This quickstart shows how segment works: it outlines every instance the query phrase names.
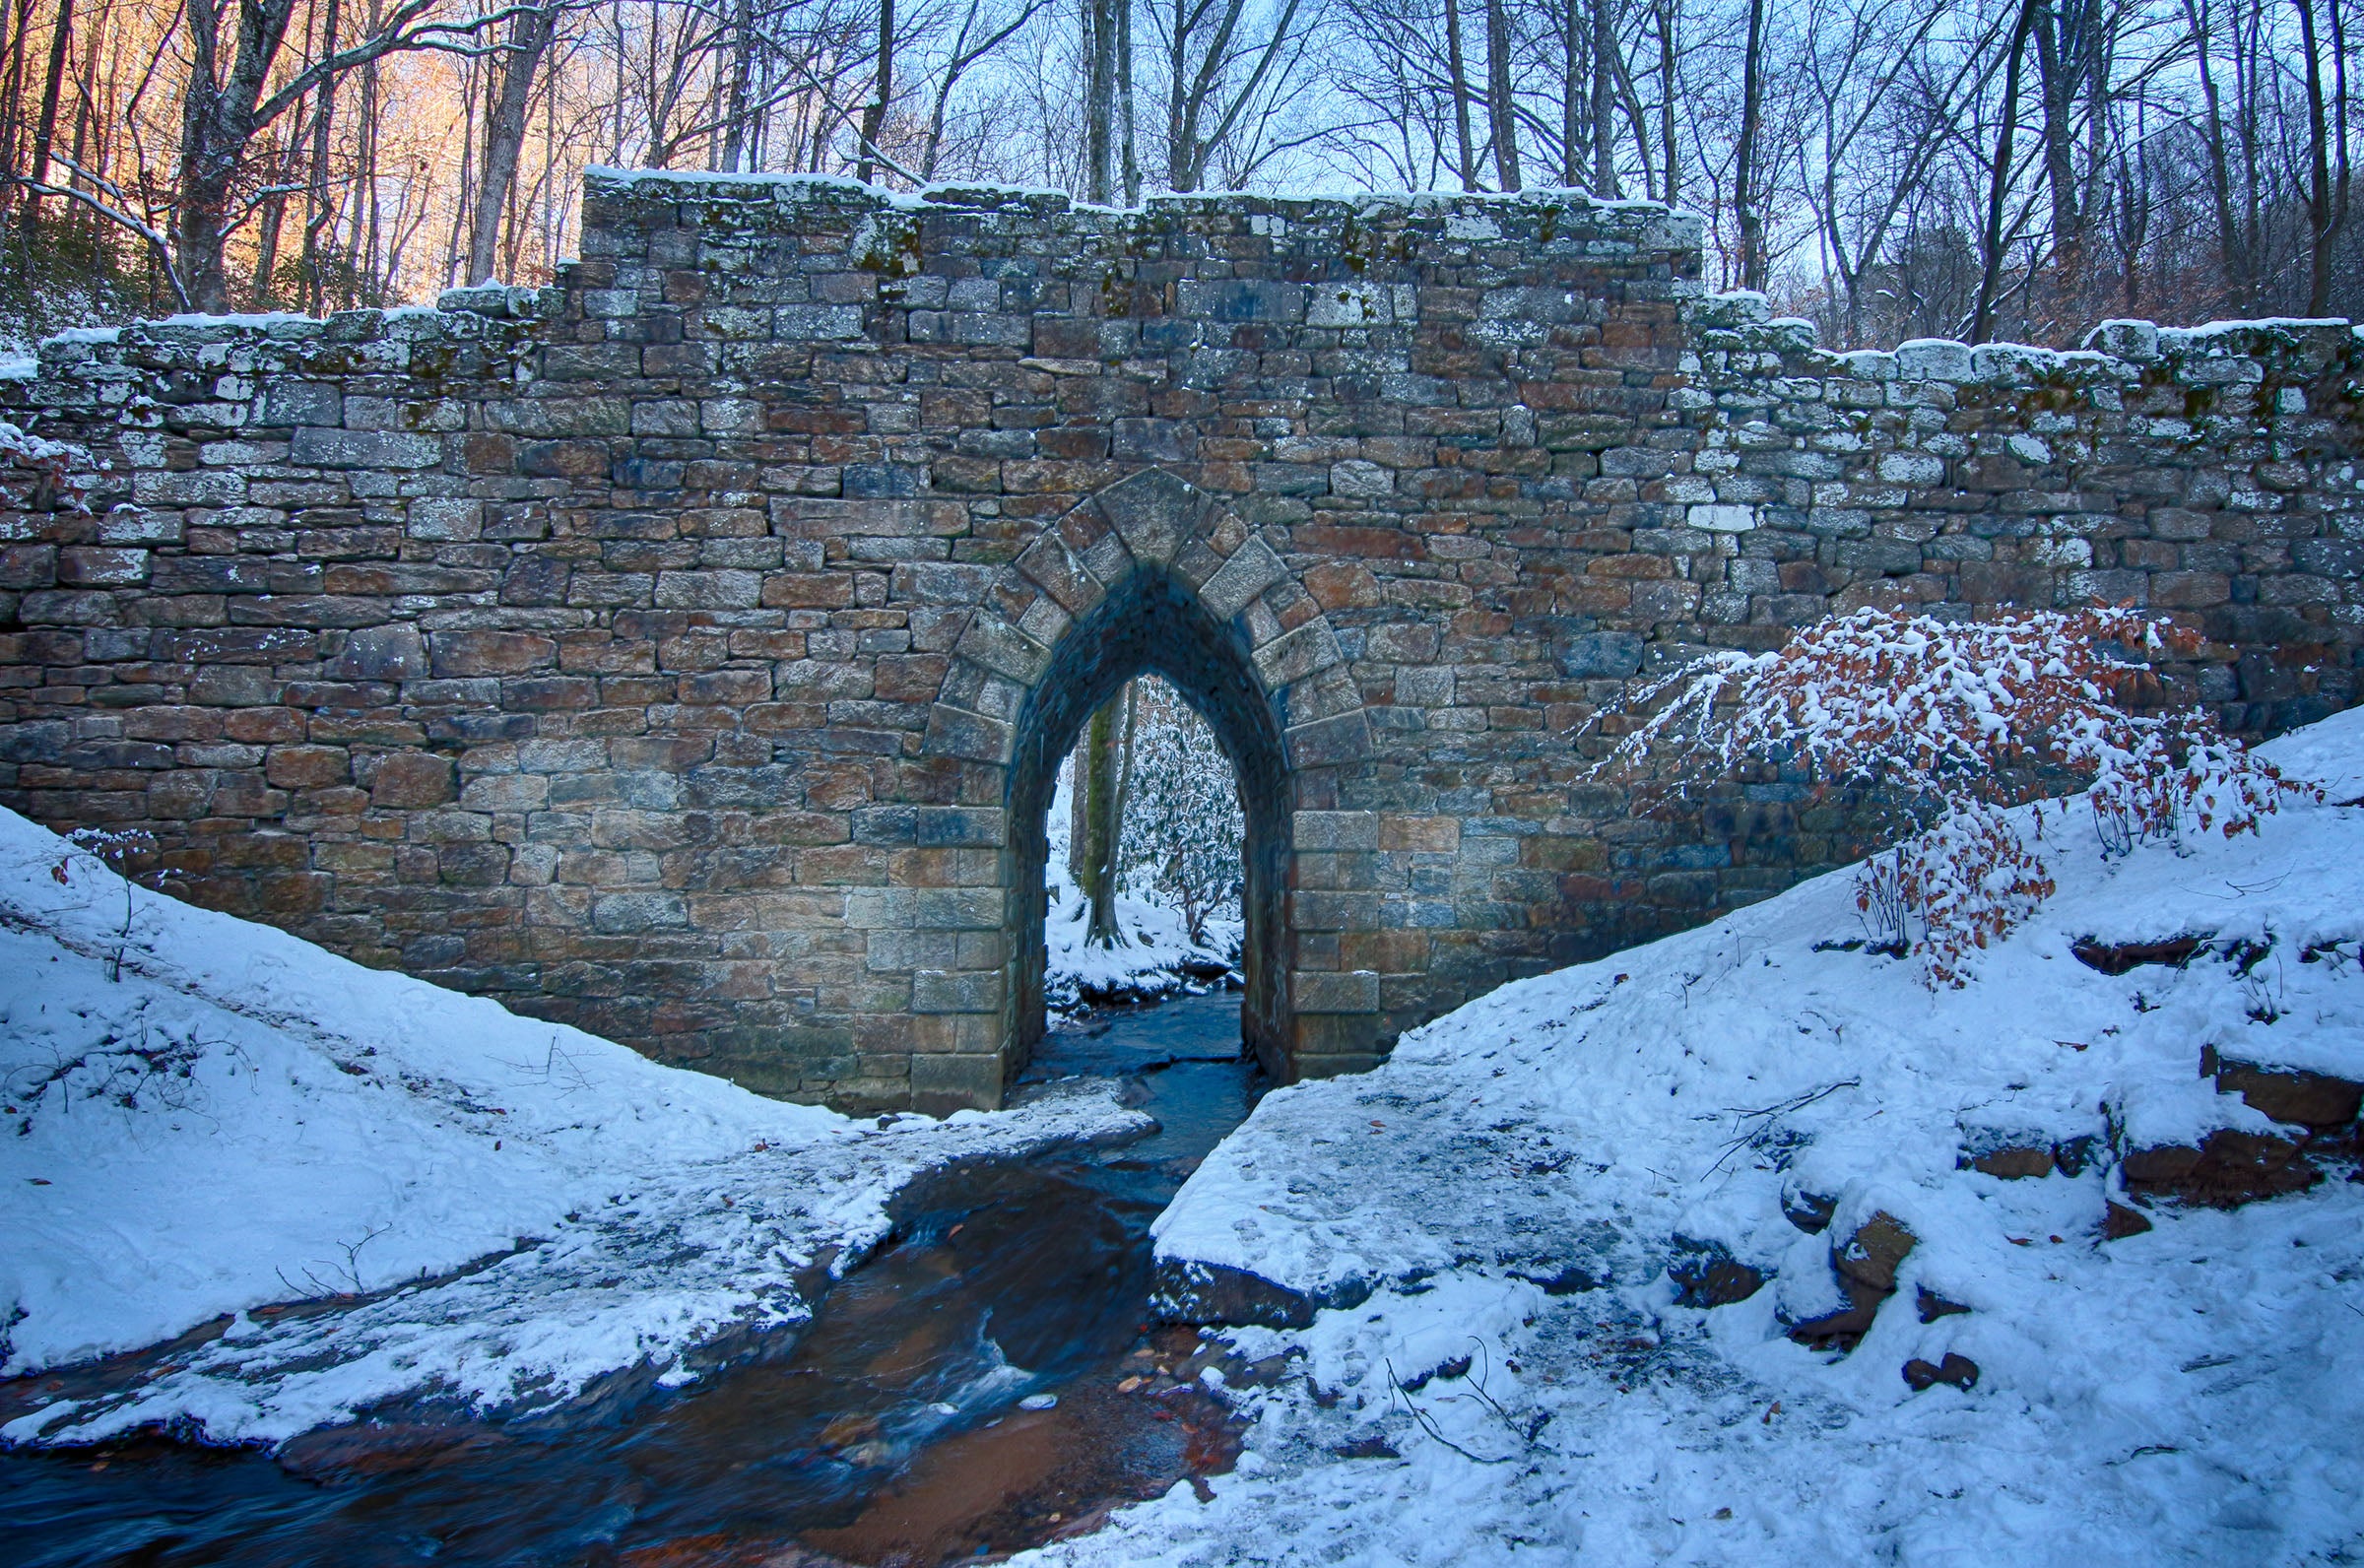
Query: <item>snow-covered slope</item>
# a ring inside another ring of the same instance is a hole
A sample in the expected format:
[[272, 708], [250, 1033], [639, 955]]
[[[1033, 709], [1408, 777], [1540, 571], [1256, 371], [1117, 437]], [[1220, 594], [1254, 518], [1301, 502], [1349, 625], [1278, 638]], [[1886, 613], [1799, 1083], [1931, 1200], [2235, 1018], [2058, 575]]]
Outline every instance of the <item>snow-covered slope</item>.
[[[2227, 1210], [2134, 1200], [2126, 1155], [2235, 1132], [2277, 1136], [2271, 1120], [2202, 1075], [2202, 1056], [2364, 1079], [2364, 709], [2281, 741], [2266, 754], [2330, 784], [2328, 804], [2288, 806], [2255, 836], [2103, 862], [2079, 804], [2050, 828], [2061, 889], [1958, 990], [1924, 990], [1917, 965], [1833, 946], [1863, 936], [1845, 872], [1692, 932], [1502, 990], [1410, 1035], [1376, 1074], [1275, 1091], [1193, 1178], [1156, 1227], [1161, 1265], [1184, 1287], [1197, 1265], [1245, 1270], [1330, 1308], [1304, 1330], [1237, 1332], [1243, 1354], [1303, 1357], [1262, 1409], [1248, 1460], [1207, 1508], [1178, 1497], [1123, 1516], [1112, 1533], [1061, 1551], [1073, 1561], [1601, 1562], [2246, 1563], [2350, 1560], [2364, 1547], [2364, 1434], [2353, 1413], [2364, 1345], [2364, 1189], [2348, 1181], [2353, 1131], [2314, 1139], [2325, 1177], [2312, 1191]], [[1790, 1338], [1849, 1305], [1835, 1262], [1894, 1284], [1851, 1353]], [[2193, 959], [2099, 973], [2070, 948], [2208, 937]], [[1973, 1387], [1912, 1391], [1903, 1368], [1957, 1356], [1977, 1369]], [[1968, 1164], [2003, 1149], [2053, 1174], [2008, 1180]]]
[[[918, 1169], [968, 1154], [1008, 1152], [1138, 1124], [1105, 1093], [1082, 1092], [1013, 1113], [865, 1122], [758, 1097], [712, 1077], [659, 1066], [619, 1045], [325, 953], [285, 934], [129, 887], [97, 859], [12, 814], [0, 813], [0, 1373], [22, 1373], [160, 1340], [230, 1313], [239, 1320], [140, 1396], [71, 1412], [57, 1405], [13, 1424], [4, 1436], [84, 1439], [144, 1421], [189, 1417], [218, 1439], [279, 1438], [397, 1394], [435, 1391], [491, 1405], [561, 1397], [610, 1370], [669, 1370], [728, 1330], [798, 1324], [809, 1315], [813, 1268], [848, 1265], [886, 1231], [886, 1200]], [[295, 1299], [383, 1292], [338, 1314], [249, 1319], [245, 1310]]]

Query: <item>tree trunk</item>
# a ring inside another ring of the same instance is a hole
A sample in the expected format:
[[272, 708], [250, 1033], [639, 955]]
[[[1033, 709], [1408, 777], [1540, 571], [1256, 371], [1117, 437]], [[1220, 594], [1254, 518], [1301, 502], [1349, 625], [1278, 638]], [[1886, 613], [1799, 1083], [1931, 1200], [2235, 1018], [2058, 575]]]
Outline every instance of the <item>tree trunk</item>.
[[1981, 279], [1970, 331], [1970, 341], [1975, 345], [1989, 341], [1993, 334], [2003, 242], [2003, 211], [2009, 183], [2022, 62], [2029, 36], [2043, 0], [2023, 0], [2019, 18], [2010, 40], [1997, 146], [1990, 173], [1990, 187], [1982, 238]]
[[1613, 120], [1616, 37], [1610, 0], [1592, 0], [1592, 122], [1594, 163], [1592, 194], [1603, 199], [1616, 200], [1620, 193], [1615, 164]]
[[1559, 19], [1565, 66], [1561, 96], [1561, 184], [1572, 189], [1586, 186], [1587, 106], [1589, 101], [1589, 13], [1584, 0], [1561, 0]]
[[1096, 946], [1113, 947], [1123, 940], [1116, 916], [1116, 896], [1120, 870], [1122, 807], [1133, 708], [1130, 687], [1104, 704], [1089, 719], [1076, 772], [1076, 841], [1083, 845], [1080, 856], [1071, 842], [1071, 868], [1090, 906], [1086, 940]]
[[1110, 205], [1114, 195], [1114, 125], [1116, 32], [1113, 0], [1086, 0], [1084, 8], [1085, 71], [1084, 127], [1084, 200], [1095, 205]]
[[1765, 272], [1762, 235], [1762, 220], [1755, 177], [1762, 119], [1764, 0], [1750, 0], [1743, 59], [1742, 123], [1735, 161], [1734, 203], [1739, 232], [1739, 284], [1741, 289], [1762, 290]]
[[222, 312], [230, 306], [225, 255], [240, 163], [257, 130], [257, 107], [292, 16], [292, 2], [260, 6], [244, 0], [238, 8], [234, 51], [225, 74], [221, 52], [221, 13], [214, 0], [187, 0], [191, 65], [183, 101], [176, 199], [172, 219], [172, 250], [194, 310]]
[[1142, 195], [1142, 174], [1139, 162], [1136, 129], [1137, 102], [1133, 75], [1133, 46], [1131, 23], [1133, 0], [1114, 0], [1117, 18], [1117, 86], [1121, 146], [1120, 157], [1124, 201], [1128, 208], [1139, 207]]
[[[721, 164], [724, 172], [739, 172], [745, 163], [755, 42], [754, 0], [736, 0], [733, 10], [733, 43], [729, 98], [726, 110]], [[859, 177], [867, 180], [867, 158]], [[889, 8], [892, 0], [884, 0]]]
[[507, 212], [525, 133], [534, 79], [555, 32], [556, 4], [518, 15], [513, 21], [509, 49], [500, 56], [500, 82], [492, 99], [482, 177], [478, 184], [471, 228], [467, 283], [473, 286], [492, 281], [503, 215]]
[[1504, 0], [1485, 0], [1488, 60], [1487, 103], [1490, 141], [1500, 190], [1515, 191], [1523, 187], [1517, 142], [1510, 54], [1512, 43]]
[[[312, 128], [310, 182], [302, 256], [305, 294], [303, 307], [309, 314], [321, 314], [324, 301], [320, 265], [321, 237], [333, 216], [328, 187], [329, 149], [337, 80], [332, 76], [320, 82]], [[322, 59], [335, 52], [338, 24], [339, 0], [327, 0], [320, 52]]]
[[[2344, 31], [2337, 0], [2330, 0], [2330, 18], [2332, 36], [2336, 102], [2328, 107], [2312, 0], [2292, 0], [2301, 22], [2309, 135], [2309, 186], [2306, 199], [2310, 248], [2308, 315], [2324, 316], [2329, 310], [2332, 264], [2346, 214], [2349, 181]], [[2335, 158], [2331, 130], [2333, 113], [2338, 130]]]
[[275, 194], [265, 199], [260, 216], [257, 257], [252, 292], [253, 301], [257, 309], [268, 310], [273, 305], [274, 276], [277, 266], [286, 206], [286, 196]]
[[2078, 43], [2072, 22], [2048, 4], [2039, 11], [2032, 31], [2042, 96], [2045, 176], [2050, 203], [2054, 245], [2067, 259], [2077, 241], [2078, 220], [2072, 150], [2071, 114], [2076, 94], [2076, 54]]
[[866, 183], [872, 179], [893, 87], [892, 67], [896, 41], [894, 0], [880, 0], [880, 20], [874, 100], [866, 109], [861, 130], [862, 145], [858, 152], [857, 178]]
[[222, 312], [228, 307], [225, 248], [238, 151], [246, 141], [233, 110], [220, 102], [220, 94], [201, 78], [192, 81], [183, 112], [182, 164], [172, 224], [172, 248], [194, 309], [205, 312]]
[[2220, 272], [2235, 307], [2246, 307], [2248, 300], [2243, 248], [2233, 216], [2229, 160], [2221, 99], [2212, 65], [2213, 33], [2204, 0], [2186, 0], [2185, 10], [2196, 53], [2197, 74], [2205, 110], [2203, 137], [2206, 149], [2210, 200], [2218, 230]]
[[[31, 153], [21, 140], [21, 110], [27, 54], [26, 43], [32, 21], [33, 0], [0, 0], [0, 19], [7, 20], [9, 39], [5, 80], [0, 86], [0, 174], [30, 176], [32, 170], [20, 167], [19, 157]], [[5, 215], [18, 190], [13, 182], [0, 181], [0, 217]]]
[[1678, 149], [1675, 100], [1677, 49], [1676, 33], [1679, 0], [1659, 0], [1658, 19], [1661, 88], [1661, 137], [1664, 167], [1664, 199], [1671, 208], [1679, 204]]
[[1191, 163], [1191, 133], [1187, 118], [1188, 77], [1188, 37], [1189, 0], [1173, 0], [1168, 38], [1168, 72], [1167, 181], [1170, 188], [1181, 193], [1196, 189], [1196, 181]]
[[1453, 97], [1457, 142], [1457, 169], [1464, 191], [1478, 190], [1460, 12], [1458, 0], [1444, 0], [1451, 93]]
[[[44, 183], [52, 183], [46, 166], [51, 152], [71, 28], [73, 0], [59, 0], [40, 106], [29, 163], [30, 178]], [[27, 193], [26, 222], [29, 228], [38, 223], [39, 201], [37, 193]]]

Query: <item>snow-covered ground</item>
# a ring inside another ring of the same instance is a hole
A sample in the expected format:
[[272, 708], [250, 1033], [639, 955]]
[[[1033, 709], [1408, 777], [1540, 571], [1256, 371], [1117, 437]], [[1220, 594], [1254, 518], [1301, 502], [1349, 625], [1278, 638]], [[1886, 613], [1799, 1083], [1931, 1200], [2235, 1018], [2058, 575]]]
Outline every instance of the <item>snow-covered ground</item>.
[[[861, 1120], [760, 1098], [714, 1078], [659, 1066], [614, 1043], [327, 954], [287, 935], [128, 886], [91, 855], [0, 810], [0, 1375], [21, 1374], [153, 1343], [236, 1313], [224, 1332], [131, 1393], [38, 1409], [0, 1430], [0, 1441], [89, 1441], [147, 1422], [175, 1422], [214, 1441], [272, 1441], [396, 1397], [448, 1399], [498, 1410], [565, 1399], [610, 1374], [678, 1384], [761, 1332], [804, 1323], [820, 1289], [887, 1233], [886, 1202], [914, 1174], [948, 1162], [1139, 1131], [1146, 1119], [1117, 1105], [1111, 1086], [1079, 1083], [1014, 1112]], [[262, 1313], [268, 1304], [343, 1295], [365, 1298], [329, 1313]]]
[[[2255, 836], [2104, 862], [2075, 802], [2053, 861], [2062, 888], [1958, 990], [1924, 990], [1917, 965], [1825, 945], [1863, 937], [1847, 873], [1826, 877], [1699, 930], [1499, 991], [1407, 1037], [1378, 1073], [1275, 1091], [1194, 1176], [1157, 1225], [1161, 1265], [1239, 1268], [1329, 1306], [1306, 1329], [1230, 1331], [1244, 1358], [1294, 1357], [1278, 1388], [1245, 1396], [1258, 1420], [1239, 1470], [1203, 1505], [1183, 1488], [1045, 1556], [1071, 1564], [1638, 1562], [2148, 1565], [2357, 1562], [2364, 1554], [2364, 1190], [2334, 1156], [2315, 1190], [2228, 1209], [2151, 1206], [2147, 1232], [2103, 1239], [2109, 1203], [2130, 1204], [2118, 1155], [2272, 1123], [2201, 1075], [2201, 1054], [2364, 1078], [2364, 722], [2361, 709], [2277, 742], [2266, 754], [2329, 785], [2326, 804], [2287, 806]], [[1795, 1343], [1786, 1331], [1843, 1305], [1833, 1253], [1882, 1212], [1915, 1237], [1868, 1333], [1849, 1354]], [[2100, 973], [2069, 950], [2080, 938], [2116, 944], [2209, 936], [2192, 962]], [[1728, 1258], [1766, 1276], [1761, 1290], [1719, 1307], [1681, 1305], [1671, 1271]], [[1965, 1163], [1997, 1147], [2064, 1151], [2079, 1172], [2006, 1181]], [[1902, 1369], [1954, 1355], [1976, 1364], [1975, 1385], [1912, 1391]]]

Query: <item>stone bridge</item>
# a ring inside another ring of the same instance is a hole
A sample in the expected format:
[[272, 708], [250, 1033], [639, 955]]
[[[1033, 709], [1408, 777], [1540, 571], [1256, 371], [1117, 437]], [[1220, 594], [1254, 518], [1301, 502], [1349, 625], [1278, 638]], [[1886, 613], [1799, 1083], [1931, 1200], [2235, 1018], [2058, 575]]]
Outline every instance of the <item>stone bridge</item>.
[[1041, 1025], [1043, 822], [1055, 769], [1090, 709], [1133, 675], [1160, 673], [1205, 712], [1238, 769], [1247, 822], [1247, 1038], [1281, 1078], [1367, 1067], [1407, 1028], [1499, 983], [1698, 921], [1856, 851], [1844, 805], [1772, 775], [1648, 813], [1586, 777], [1580, 727], [1646, 676], [1707, 646], [1766, 647], [1833, 609], [1916, 604], [1959, 615], [2093, 602], [2155, 606], [2205, 633], [2204, 657], [2166, 682], [2256, 733], [2351, 702], [2364, 642], [2357, 339], [2344, 323], [2268, 323], [2182, 332], [2114, 323], [2079, 355], [1932, 342], [1834, 356], [1750, 296], [1703, 296], [1695, 219], [1566, 195], [1302, 201], [1187, 196], [1123, 215], [1002, 190], [936, 190], [919, 200], [810, 178], [594, 175], [580, 260], [551, 290], [460, 290], [428, 309], [151, 324], [57, 339], [0, 391], [0, 414], [98, 455], [75, 476], [0, 465], [0, 802], [50, 824], [143, 827], [185, 896], [775, 1092], [850, 1105], [994, 1105]]

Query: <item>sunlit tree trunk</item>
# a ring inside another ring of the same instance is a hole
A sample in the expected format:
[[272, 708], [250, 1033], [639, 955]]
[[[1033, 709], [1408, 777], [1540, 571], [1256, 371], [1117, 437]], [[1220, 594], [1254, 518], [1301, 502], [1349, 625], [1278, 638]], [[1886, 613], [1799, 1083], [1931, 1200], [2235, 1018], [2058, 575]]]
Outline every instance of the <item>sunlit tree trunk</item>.
[[[30, 177], [39, 182], [54, 182], [48, 167], [71, 33], [73, 0], [59, 0], [40, 105], [29, 163]], [[26, 205], [27, 226], [38, 223], [39, 196], [29, 192]]]
[[492, 97], [482, 177], [479, 181], [471, 228], [467, 283], [474, 286], [491, 281], [493, 276], [502, 220], [509, 207], [525, 134], [534, 81], [555, 32], [556, 4], [519, 15], [513, 20], [508, 49], [499, 57], [499, 86]]

